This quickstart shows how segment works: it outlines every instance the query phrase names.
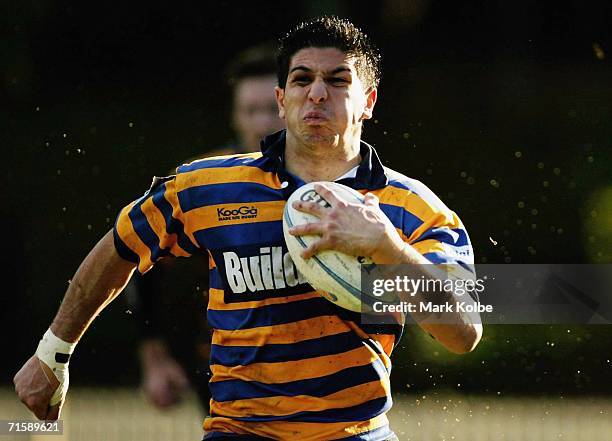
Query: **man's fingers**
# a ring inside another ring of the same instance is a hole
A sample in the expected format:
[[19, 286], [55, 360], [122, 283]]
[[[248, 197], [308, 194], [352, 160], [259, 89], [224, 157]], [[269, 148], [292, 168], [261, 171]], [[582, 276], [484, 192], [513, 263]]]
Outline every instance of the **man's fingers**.
[[317, 234], [319, 235], [323, 234], [323, 224], [316, 222], [310, 223], [294, 226], [289, 229], [289, 233], [294, 236], [309, 235], [313, 235]]
[[59, 417], [61, 408], [63, 403], [59, 403], [57, 404], [49, 407], [45, 418], [44, 419], [48, 421], [54, 421], [58, 419]]
[[37, 404], [39, 403], [29, 405], [28, 403], [24, 401], [24, 403], [32, 412], [36, 417], [37, 419], [41, 420], [45, 420], [47, 416], [47, 413], [48, 407], [43, 405]]
[[33, 414], [39, 419], [44, 420], [47, 416], [49, 408], [49, 402], [59, 382], [51, 370], [34, 355], [29, 359], [14, 377], [15, 389], [20, 399]]
[[322, 217], [327, 209], [321, 205], [317, 203], [313, 202], [300, 201], [296, 201], [291, 205], [297, 210], [308, 213], [314, 215], [318, 217]]
[[379, 198], [375, 195], [371, 193], [367, 193], [364, 198], [364, 204], [370, 206], [376, 206], [376, 208], [379, 204]]
[[301, 253], [302, 258], [307, 259], [324, 250], [327, 250], [332, 248], [329, 241], [324, 239], [322, 239], [313, 243], [308, 247], [304, 250]]
[[48, 412], [48, 401], [41, 400], [33, 396], [29, 396], [24, 398], [20, 396], [20, 399], [29, 410], [35, 415], [37, 419], [41, 420], [45, 420]]
[[338, 203], [343, 201], [337, 197], [335, 193], [323, 184], [314, 184], [314, 190], [333, 207]]

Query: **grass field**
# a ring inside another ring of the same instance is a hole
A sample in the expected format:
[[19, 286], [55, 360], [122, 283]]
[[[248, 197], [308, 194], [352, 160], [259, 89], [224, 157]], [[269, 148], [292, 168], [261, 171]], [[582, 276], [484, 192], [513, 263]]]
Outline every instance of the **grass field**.
[[[590, 398], [557, 398], [553, 399], [483, 396], [435, 393], [423, 395], [399, 395], [395, 397], [395, 405], [389, 416], [394, 430], [402, 441], [486, 441], [490, 440], [531, 441], [544, 440], [587, 441], [612, 440], [612, 399]], [[73, 441], [182, 440], [200, 440], [202, 436], [200, 413], [193, 396], [179, 406], [169, 411], [159, 412], [145, 403], [139, 391], [134, 389], [86, 389], [72, 388], [62, 418], [65, 423], [63, 436], [0, 435], [0, 440], [32, 441], [59, 440]], [[0, 419], [32, 419], [14, 395], [12, 389], [0, 389]]]

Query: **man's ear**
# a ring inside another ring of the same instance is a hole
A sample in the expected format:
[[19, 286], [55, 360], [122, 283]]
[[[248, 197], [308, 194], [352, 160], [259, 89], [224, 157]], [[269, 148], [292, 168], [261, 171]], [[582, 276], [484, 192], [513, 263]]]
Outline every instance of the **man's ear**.
[[283, 119], [285, 118], [284, 97], [284, 89], [283, 89], [276, 85], [275, 90], [275, 95], [278, 108], [278, 114], [279, 118]]
[[366, 101], [361, 119], [363, 120], [367, 119], [371, 119], [373, 115], [373, 111], [377, 98], [377, 89], [374, 87], [372, 87], [366, 91]]

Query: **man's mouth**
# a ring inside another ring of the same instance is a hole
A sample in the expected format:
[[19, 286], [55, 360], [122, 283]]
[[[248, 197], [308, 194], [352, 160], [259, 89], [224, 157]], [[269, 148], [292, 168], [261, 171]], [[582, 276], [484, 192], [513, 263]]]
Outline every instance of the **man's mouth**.
[[327, 118], [324, 113], [320, 112], [308, 112], [305, 116], [304, 114], [304, 119], [327, 119]]
[[319, 123], [327, 120], [328, 118], [323, 113], [314, 111], [313, 112], [309, 112], [304, 115], [304, 121], [308, 122]]

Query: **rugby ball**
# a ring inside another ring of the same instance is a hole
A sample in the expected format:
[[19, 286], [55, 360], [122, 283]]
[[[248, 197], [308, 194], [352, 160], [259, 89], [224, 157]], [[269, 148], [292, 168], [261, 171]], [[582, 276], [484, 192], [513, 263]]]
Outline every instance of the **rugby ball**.
[[366, 256], [353, 256], [333, 250], [323, 250], [307, 260], [301, 257], [301, 252], [314, 242], [320, 239], [320, 235], [312, 235], [294, 236], [288, 233], [288, 229], [294, 226], [320, 221], [318, 217], [311, 214], [299, 211], [293, 208], [293, 202], [298, 200], [318, 203], [325, 207], [330, 207], [329, 203], [315, 191], [314, 185], [318, 183], [327, 185], [339, 198], [352, 203], [363, 203], [364, 197], [354, 189], [334, 182], [311, 182], [297, 189], [289, 198], [284, 208], [283, 221], [283, 232], [289, 253], [297, 269], [304, 277], [323, 297], [343, 308], [357, 312], [365, 312], [370, 310], [369, 302], [361, 302], [367, 297], [373, 297], [361, 291], [361, 265], [373, 265], [372, 260]]

